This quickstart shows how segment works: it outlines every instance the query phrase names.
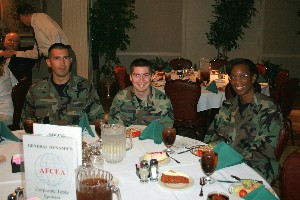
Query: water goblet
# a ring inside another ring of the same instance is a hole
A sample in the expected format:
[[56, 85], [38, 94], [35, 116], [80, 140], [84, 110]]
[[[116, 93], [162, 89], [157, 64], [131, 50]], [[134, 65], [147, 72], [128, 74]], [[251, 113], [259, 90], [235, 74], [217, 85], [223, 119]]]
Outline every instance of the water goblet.
[[176, 137], [176, 129], [174, 128], [164, 128], [162, 132], [163, 143], [164, 143], [167, 148], [168, 149], [162, 150], [165, 152], [170, 154], [174, 153], [174, 149], [173, 151], [170, 147], [174, 144]]
[[36, 123], [37, 122], [35, 118], [26, 118], [24, 121], [23, 125], [26, 133], [29, 134], [33, 134], [33, 123]]
[[201, 167], [204, 174], [206, 175], [205, 180], [205, 181], [207, 184], [211, 184], [215, 182], [215, 178], [214, 180], [211, 176], [214, 172], [218, 162], [218, 155], [217, 153], [212, 151], [213, 150], [210, 150], [203, 152], [201, 159]]

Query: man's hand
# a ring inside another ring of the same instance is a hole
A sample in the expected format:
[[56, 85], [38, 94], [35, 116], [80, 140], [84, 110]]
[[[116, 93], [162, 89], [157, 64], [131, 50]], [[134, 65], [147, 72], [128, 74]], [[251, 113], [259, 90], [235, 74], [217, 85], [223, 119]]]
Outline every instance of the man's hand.
[[6, 50], [1, 53], [5, 58], [13, 57], [12, 56], [16, 55], [16, 51], [14, 50]]

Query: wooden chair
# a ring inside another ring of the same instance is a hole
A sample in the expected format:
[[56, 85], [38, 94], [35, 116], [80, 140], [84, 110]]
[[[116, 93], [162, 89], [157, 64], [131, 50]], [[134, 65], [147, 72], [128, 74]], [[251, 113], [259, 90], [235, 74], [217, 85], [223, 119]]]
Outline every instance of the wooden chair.
[[183, 80], [177, 79], [179, 80], [171, 80], [166, 82], [165, 86], [165, 90], [166, 94], [170, 99], [173, 107], [174, 117], [174, 126], [176, 129], [180, 127], [190, 128], [194, 129], [195, 133], [196, 133], [198, 138], [201, 136], [197, 130], [198, 127], [203, 127], [204, 123], [204, 117], [200, 115], [197, 111], [197, 106], [199, 99], [201, 95], [201, 88], [199, 84]]
[[126, 88], [125, 80], [126, 74], [127, 76], [127, 71], [125, 67], [123, 66], [115, 66], [114, 68], [114, 72], [117, 82], [118, 82], [119, 90], [122, 90]]
[[299, 152], [295, 152], [291, 154], [290, 154], [285, 161], [282, 168], [281, 183], [281, 187], [280, 185], [281, 191], [281, 198], [279, 199], [286, 200], [293, 200], [300, 199], [300, 192], [299, 188], [300, 182], [300, 154]]
[[181, 66], [183, 68], [190, 68], [192, 67], [192, 63], [189, 59], [181, 58], [174, 58], [176, 59], [172, 59], [169, 63], [172, 68], [175, 69], [178, 67], [176, 66]]
[[13, 124], [8, 126], [12, 131], [15, 130], [19, 130], [20, 128], [19, 124], [20, 122], [23, 106], [28, 91], [30, 86], [30, 84], [27, 80], [23, 80], [13, 87], [12, 92], [12, 98], [14, 109], [13, 120]]
[[263, 64], [256, 64], [256, 66], [258, 70], [260, 75], [264, 77], [267, 71], [267, 67]]
[[293, 108], [295, 99], [296, 99], [296, 93], [299, 86], [299, 79], [295, 78], [294, 78], [284, 81], [280, 87], [278, 103], [279, 103], [283, 116], [284, 119], [289, 123], [290, 129], [290, 133], [292, 145], [294, 145], [294, 141], [293, 126], [291, 119], [290, 120], [289, 116]]
[[270, 96], [277, 102], [278, 102], [282, 101], [279, 99], [281, 98], [280, 95], [281, 87], [284, 82], [289, 79], [289, 71], [287, 70], [282, 70], [277, 74], [276, 81], [276, 87], [274, 92], [272, 92]]
[[278, 160], [279, 161], [282, 154], [287, 145], [289, 137], [290, 127], [286, 120], [284, 122], [284, 127], [281, 129], [280, 129], [278, 137], [278, 142], [274, 152], [276, 160]]

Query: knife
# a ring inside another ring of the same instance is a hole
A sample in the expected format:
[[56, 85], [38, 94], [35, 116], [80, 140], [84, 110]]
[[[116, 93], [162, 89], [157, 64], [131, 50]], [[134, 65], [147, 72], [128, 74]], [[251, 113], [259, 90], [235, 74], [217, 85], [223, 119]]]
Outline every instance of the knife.
[[263, 181], [251, 179], [242, 179], [236, 176], [232, 175], [231, 176], [231, 177], [239, 181], [246, 180], [252, 180], [259, 183], [263, 184]]
[[217, 180], [218, 182], [231, 183], [240, 183], [240, 181], [236, 181], [222, 180]]

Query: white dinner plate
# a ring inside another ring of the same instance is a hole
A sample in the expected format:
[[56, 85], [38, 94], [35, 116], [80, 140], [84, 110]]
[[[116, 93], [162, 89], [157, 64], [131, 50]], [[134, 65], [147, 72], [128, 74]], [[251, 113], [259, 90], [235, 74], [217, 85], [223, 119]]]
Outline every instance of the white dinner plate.
[[[233, 188], [235, 186], [242, 186], [242, 183], [233, 183], [235, 184], [231, 184], [228, 189], [228, 190], [230, 194], [234, 194], [238, 196], [240, 195], [234, 191]], [[269, 190], [274, 196], [275, 194], [275, 193], [273, 189], [264, 185], [268, 191]], [[240, 189], [245, 189], [243, 187]]]
[[179, 184], [171, 183], [165, 183], [161, 182], [161, 176], [159, 179], [159, 183], [162, 187], [172, 190], [184, 190], [190, 188], [194, 183], [194, 181], [192, 177], [189, 177], [189, 181], [188, 185], [187, 183], [177, 183]]
[[0, 165], [4, 163], [6, 161], [6, 157], [4, 155], [0, 155]]

